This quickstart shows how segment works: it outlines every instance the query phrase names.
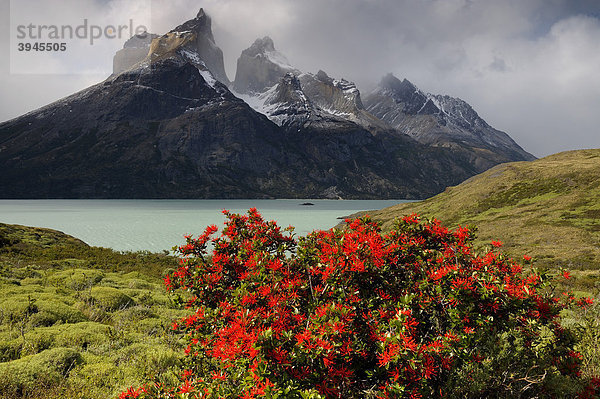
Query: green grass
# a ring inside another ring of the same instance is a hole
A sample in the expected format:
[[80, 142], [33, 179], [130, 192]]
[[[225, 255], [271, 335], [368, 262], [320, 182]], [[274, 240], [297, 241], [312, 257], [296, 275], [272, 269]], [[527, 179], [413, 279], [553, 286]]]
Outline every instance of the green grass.
[[57, 347], [36, 354], [23, 356], [22, 358], [10, 362], [0, 363], [0, 392], [11, 397], [28, 396], [30, 393], [38, 391], [43, 387], [56, 386], [62, 383], [67, 375], [82, 362], [82, 357], [80, 353], [73, 349]]
[[164, 289], [161, 277], [166, 271], [177, 267], [176, 259], [166, 254], [140, 253], [121, 253], [102, 248], [90, 247], [77, 239], [52, 230], [0, 224], [0, 398], [112, 398], [131, 385], [140, 386], [147, 378], [155, 376], [168, 380], [173, 380], [183, 353], [179, 337], [170, 332], [171, 321], [187, 313], [175, 305]]
[[499, 240], [504, 243], [503, 251], [517, 259], [522, 259], [523, 254], [536, 258], [536, 266], [544, 268], [563, 268], [572, 270], [575, 278], [596, 294], [600, 284], [600, 150], [582, 150], [562, 153], [531, 162], [520, 162], [499, 165], [454, 187], [449, 188], [443, 193], [421, 202], [402, 204], [369, 213], [373, 218], [382, 222], [384, 229], [390, 229], [395, 218], [414, 213], [430, 218], [434, 217], [451, 227], [470, 225], [478, 228], [477, 245], [484, 246], [492, 240]]

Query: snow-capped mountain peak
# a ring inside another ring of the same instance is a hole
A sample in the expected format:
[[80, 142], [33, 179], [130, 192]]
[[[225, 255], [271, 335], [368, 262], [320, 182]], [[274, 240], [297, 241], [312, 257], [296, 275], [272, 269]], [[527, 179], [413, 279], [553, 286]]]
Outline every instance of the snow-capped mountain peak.
[[401, 81], [392, 74], [387, 74], [381, 81], [378, 87], [365, 98], [365, 105], [367, 110], [393, 127], [425, 144], [444, 146], [462, 146], [487, 150], [507, 154], [509, 158], [534, 159], [514, 142], [507, 134], [493, 128], [484, 121], [467, 102], [458, 98], [427, 93], [419, 89], [413, 84], [405, 79]]

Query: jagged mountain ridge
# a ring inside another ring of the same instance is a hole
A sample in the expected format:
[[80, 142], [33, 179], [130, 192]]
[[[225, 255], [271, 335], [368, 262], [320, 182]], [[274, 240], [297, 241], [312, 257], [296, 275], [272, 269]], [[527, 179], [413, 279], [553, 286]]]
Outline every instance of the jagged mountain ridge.
[[391, 127], [366, 111], [360, 98], [360, 93], [354, 83], [342, 79], [338, 80], [330, 78], [326, 73], [320, 70], [316, 75], [298, 72], [288, 72], [278, 79], [277, 83], [261, 93], [242, 94], [238, 92], [233, 92], [239, 97], [243, 99], [257, 111], [267, 116], [271, 120], [280, 126], [297, 130], [308, 124], [312, 125], [327, 123], [355, 124], [375, 134], [381, 131], [392, 131]]
[[[321, 70], [315, 75], [297, 71], [281, 70], [269, 65], [268, 57], [263, 56], [260, 65], [270, 71], [270, 80], [274, 80], [274, 71], [278, 71], [281, 76], [278, 82], [260, 92], [252, 91], [238, 95], [259, 111], [281, 126], [297, 128], [307, 124], [315, 124], [352, 122], [376, 135], [382, 133], [401, 135], [406, 134], [424, 144], [448, 148], [461, 158], [467, 159], [474, 169], [481, 172], [499, 163], [535, 159], [532, 155], [526, 152], [506, 134], [491, 127], [463, 100], [446, 96], [424, 93], [407, 80], [401, 81], [390, 74], [384, 77], [380, 86], [363, 101], [360, 92], [354, 83], [341, 79], [333, 79]], [[250, 52], [256, 56], [265, 53], [274, 47], [272, 39], [266, 38], [257, 41], [248, 49], [243, 52], [238, 62], [237, 76], [244, 76], [244, 85], [248, 86], [253, 80], [260, 81], [265, 72], [256, 67], [248, 68], [243, 61], [245, 52]], [[259, 46], [268, 39], [269, 48]], [[294, 94], [287, 98], [283, 93]]]
[[236, 79], [233, 84], [234, 93], [245, 100], [256, 110], [266, 115], [279, 126], [298, 128], [307, 123], [321, 123], [325, 120], [342, 123], [351, 122], [366, 128], [381, 128], [385, 130], [389, 127], [365, 111], [361, 100], [359, 91], [354, 83], [341, 79], [331, 79], [322, 69], [316, 74], [304, 73], [292, 66], [284, 55], [275, 49], [273, 40], [268, 36], [257, 40], [247, 49], [243, 50], [237, 62]]
[[525, 151], [505, 133], [495, 129], [482, 119], [469, 104], [460, 99], [444, 95], [433, 95], [422, 91], [406, 79], [401, 81], [391, 74], [387, 74], [381, 81], [379, 85], [375, 90], [365, 97], [364, 103], [367, 110], [393, 127], [423, 143], [432, 145], [468, 148], [475, 150], [487, 150], [511, 160], [532, 160], [536, 158]]
[[[308, 97], [305, 90], [307, 80], [311, 82], [315, 79], [312, 75], [302, 74], [298, 76], [289, 72], [279, 79], [278, 83], [254, 98], [250, 96], [242, 96], [255, 110], [266, 115], [276, 124], [285, 128], [298, 130], [309, 125], [333, 123], [344, 124], [354, 124], [350, 119], [350, 112], [343, 112], [339, 109], [323, 109], [319, 104]], [[333, 98], [338, 97], [338, 101], [353, 104], [345, 98], [342, 89], [332, 90]]]
[[168, 33], [153, 40], [146, 58], [120, 73], [111, 75], [107, 80], [66, 98], [0, 125], [0, 192], [3, 198], [377, 198], [422, 198], [443, 190], [446, 186], [458, 183], [474, 173], [469, 164], [447, 151], [420, 144], [407, 136], [378, 137], [348, 119], [326, 126], [308, 126], [301, 133], [280, 127], [233, 95], [222, 81], [220, 49], [202, 47], [213, 40], [209, 17], [201, 10], [196, 17]]

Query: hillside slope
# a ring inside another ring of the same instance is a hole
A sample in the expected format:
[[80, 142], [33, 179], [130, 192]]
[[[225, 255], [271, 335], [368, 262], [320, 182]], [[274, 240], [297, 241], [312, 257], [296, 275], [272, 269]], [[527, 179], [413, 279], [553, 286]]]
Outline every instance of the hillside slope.
[[158, 375], [174, 380], [183, 348], [178, 336], [172, 330], [170, 322], [187, 314], [166, 294], [161, 276], [165, 271], [177, 268], [178, 261], [171, 256], [146, 252], [122, 253], [105, 248], [91, 247], [75, 238], [54, 230], [0, 223], [0, 399], [84, 398], [95, 399], [114, 398], [128, 386], [143, 384], [148, 375]]
[[505, 253], [518, 257], [526, 254], [537, 258], [537, 266], [559, 266], [574, 270], [588, 270], [589, 284], [598, 284], [598, 277], [592, 277], [600, 267], [600, 149], [564, 152], [531, 162], [518, 162], [499, 165], [423, 202], [403, 204], [368, 213], [374, 218], [383, 222], [384, 229], [389, 229], [395, 218], [406, 214], [417, 213], [427, 217], [435, 217], [450, 226], [473, 225], [478, 227], [479, 243], [489, 243], [491, 239], [503, 241]]

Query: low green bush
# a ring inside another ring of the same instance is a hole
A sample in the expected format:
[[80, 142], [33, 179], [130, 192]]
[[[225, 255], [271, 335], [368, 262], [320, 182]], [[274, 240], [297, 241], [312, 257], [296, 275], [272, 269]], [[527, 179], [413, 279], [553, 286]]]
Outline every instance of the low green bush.
[[29, 392], [33, 392], [59, 385], [74, 367], [83, 360], [79, 352], [73, 349], [65, 348], [53, 348], [40, 353], [9, 362], [5, 363], [0, 363], [0, 392], [9, 397], [21, 397], [26, 396]]
[[27, 325], [31, 327], [46, 326], [50, 326], [59, 322], [64, 323], [74, 323], [87, 320], [86, 316], [79, 310], [65, 303], [56, 295], [45, 293], [34, 293], [27, 295], [16, 295], [8, 297], [0, 302], [0, 323], [7, 325]]
[[30, 317], [34, 314], [38, 312], [38, 307], [36, 303], [36, 298], [29, 295], [21, 295], [6, 298], [0, 302], [0, 323], [9, 325], [18, 324], [26, 324]]
[[135, 303], [133, 299], [116, 288], [108, 287], [98, 286], [91, 289], [91, 296], [93, 303], [107, 311], [114, 311], [127, 308], [134, 305]]
[[173, 307], [173, 303], [171, 298], [165, 293], [164, 288], [160, 289], [157, 289], [149, 294], [145, 294], [139, 299], [140, 303], [148, 305], [154, 305], [162, 307]]
[[4, 232], [1, 232], [0, 230], [0, 248], [11, 245], [11, 240], [7, 237], [5, 236]]
[[79, 323], [61, 326], [60, 331], [55, 337], [56, 345], [59, 346], [86, 349], [91, 346], [105, 343], [109, 338], [110, 327], [100, 323], [88, 321]]
[[84, 364], [77, 368], [70, 374], [69, 385], [79, 387], [78, 392], [86, 392], [86, 397], [101, 398], [108, 398], [115, 397], [119, 394], [116, 388], [123, 378], [123, 372], [122, 368], [116, 366], [111, 362], [103, 361], [98, 363]]
[[31, 355], [37, 354], [58, 345], [54, 345], [56, 334], [60, 331], [58, 327], [41, 327], [28, 332], [13, 341], [16, 342], [21, 343], [20, 357], [22, 358]]
[[55, 347], [65, 347], [84, 350], [91, 346], [105, 344], [110, 338], [110, 327], [101, 323], [89, 322], [81, 322], [73, 324], [63, 324], [47, 327], [39, 327], [27, 332], [23, 334], [13, 333], [11, 339], [6, 333], [7, 338], [0, 342], [0, 358], [3, 361], [13, 360], [40, 353], [48, 349]]
[[157, 316], [155, 312], [151, 308], [143, 306], [137, 305], [114, 313], [112, 317], [113, 324], [116, 326], [126, 326], [130, 327], [134, 330], [137, 330], [136, 325], [147, 318], [156, 318]]
[[137, 331], [146, 335], [151, 336], [159, 335], [163, 333], [165, 329], [165, 326], [170, 324], [156, 318], [147, 318], [142, 320], [141, 320], [134, 326], [136, 330]]
[[15, 340], [17, 339], [10, 340], [6, 340], [0, 339], [0, 363], [7, 362], [13, 360], [18, 359], [20, 356], [22, 345], [22, 340]]
[[137, 289], [152, 289], [156, 288], [160, 280], [142, 274], [138, 272], [130, 272], [122, 275], [122, 279], [127, 283], [128, 288]]
[[22, 280], [28, 278], [41, 278], [42, 274], [37, 270], [29, 265], [25, 267], [15, 268], [12, 269], [12, 277]]
[[117, 289], [122, 288], [122, 282], [121, 277], [113, 273], [111, 273], [103, 279], [99, 285], [106, 287], [116, 288]]
[[4, 277], [0, 278], [0, 283], [3, 284], [15, 286], [20, 286], [21, 284], [21, 280], [15, 278], [9, 277]]
[[48, 277], [49, 284], [59, 287], [66, 287], [78, 291], [87, 289], [99, 283], [104, 278], [104, 274], [101, 270], [87, 269], [68, 269], [66, 270], [61, 270]]
[[42, 287], [44, 282], [43, 278], [39, 277], [29, 277], [22, 279], [20, 282], [22, 286], [39, 286], [40, 290]]
[[129, 346], [121, 350], [119, 356], [127, 364], [135, 366], [136, 376], [144, 379], [153, 378], [169, 374], [173, 370], [177, 370], [184, 356], [180, 351], [175, 351], [165, 346], [146, 343], [138, 343]]
[[146, 281], [139, 279], [131, 279], [126, 281], [128, 281], [128, 287], [131, 289], [142, 290], [146, 290], [154, 288], [154, 284], [152, 284]]
[[35, 301], [38, 308], [38, 312], [32, 315], [30, 318], [29, 324], [33, 327], [42, 326], [51, 326], [57, 323], [76, 323], [86, 321], [87, 317], [79, 310], [71, 306], [70, 306], [59, 300], [48, 300], [44, 301]]
[[578, 349], [582, 355], [582, 367], [584, 374], [590, 377], [596, 376], [600, 376], [600, 305], [597, 301], [594, 305], [586, 309], [577, 316], [577, 329], [579, 340]]

